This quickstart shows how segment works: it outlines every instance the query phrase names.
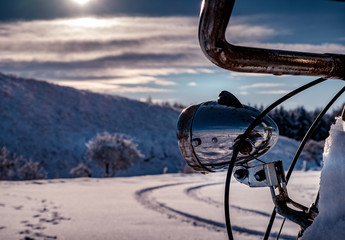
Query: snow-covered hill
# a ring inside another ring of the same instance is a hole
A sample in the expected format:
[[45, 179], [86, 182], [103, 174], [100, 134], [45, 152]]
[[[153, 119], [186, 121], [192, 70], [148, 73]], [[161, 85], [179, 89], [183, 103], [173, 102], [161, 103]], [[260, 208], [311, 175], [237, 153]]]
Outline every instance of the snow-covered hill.
[[85, 143], [99, 133], [107, 132], [124, 134], [132, 138], [145, 157], [127, 171], [117, 174], [124, 176], [162, 173], [164, 168], [168, 167], [168, 172], [177, 172], [182, 168], [184, 163], [177, 146], [175, 128], [179, 112], [171, 108], [148, 104], [126, 98], [107, 95], [103, 95], [50, 84], [46, 82], [21, 78], [0, 74], [0, 147], [4, 146], [11, 152], [19, 154], [38, 162], [47, 171], [50, 178], [63, 177], [70, 177], [69, 170], [82, 162], [87, 163], [91, 168], [94, 176], [103, 176], [100, 168], [84, 159], [86, 148]]
[[[185, 164], [179, 151], [176, 138], [176, 122], [180, 111], [169, 108], [141, 102], [121, 97], [99, 94], [51, 84], [46, 82], [0, 74], [0, 148], [4, 146], [11, 152], [29, 158], [38, 163], [48, 172], [48, 178], [71, 177], [70, 170], [82, 162], [90, 166], [93, 176], [103, 176], [103, 171], [93, 163], [88, 161], [84, 158], [86, 150], [86, 143], [98, 133], [108, 132], [124, 134], [133, 139], [139, 149], [145, 156], [126, 171], [117, 173], [117, 176], [128, 176], [152, 174], [159, 174], [166, 170], [171, 173], [175, 173], [183, 169]], [[286, 170], [298, 146], [297, 141], [281, 136], [278, 142], [271, 152], [264, 156], [264, 160], [273, 161], [282, 159]], [[300, 160], [295, 169], [302, 169], [304, 164]], [[307, 168], [314, 168], [316, 164], [312, 164]]]

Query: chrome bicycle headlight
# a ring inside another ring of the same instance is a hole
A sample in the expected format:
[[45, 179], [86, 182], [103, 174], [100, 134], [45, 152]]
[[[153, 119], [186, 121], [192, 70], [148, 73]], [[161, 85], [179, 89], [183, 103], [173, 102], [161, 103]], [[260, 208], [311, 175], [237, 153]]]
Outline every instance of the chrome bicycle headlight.
[[[241, 136], [250, 124], [260, 113], [259, 111], [254, 108], [240, 104], [238, 106], [239, 101], [235, 98], [238, 102], [226, 105], [221, 100], [206, 102], [188, 107], [179, 115], [177, 130], [178, 145], [185, 160], [189, 166], [198, 171], [207, 171], [212, 172], [226, 169], [232, 156], [236, 144]], [[259, 125], [258, 124], [245, 140], [240, 149], [236, 161], [235, 165], [246, 163], [256, 159], [269, 151], [275, 144], [278, 138], [278, 128], [274, 121], [269, 117], [265, 116]]]

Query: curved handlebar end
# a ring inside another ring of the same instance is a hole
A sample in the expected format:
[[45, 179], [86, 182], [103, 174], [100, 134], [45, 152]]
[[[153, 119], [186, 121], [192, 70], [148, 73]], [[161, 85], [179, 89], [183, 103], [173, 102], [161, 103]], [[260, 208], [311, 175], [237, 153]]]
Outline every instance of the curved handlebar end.
[[243, 72], [262, 73], [278, 75], [288, 74], [289, 75], [296, 75], [319, 76], [327, 78], [335, 78], [345, 80], [345, 55], [335, 54], [321, 54], [276, 50], [238, 46], [228, 43], [225, 38], [226, 29], [231, 15], [235, 0], [204, 0], [201, 11], [199, 26], [199, 42], [202, 50], [208, 59], [215, 64], [225, 69], [233, 71]]

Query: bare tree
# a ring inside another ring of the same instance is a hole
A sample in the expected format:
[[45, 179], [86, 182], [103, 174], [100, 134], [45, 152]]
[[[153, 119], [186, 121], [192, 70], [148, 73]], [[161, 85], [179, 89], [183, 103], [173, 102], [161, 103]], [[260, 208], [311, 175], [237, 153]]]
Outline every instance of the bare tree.
[[110, 134], [106, 132], [102, 134], [97, 134], [95, 138], [91, 139], [86, 145], [88, 149], [87, 151], [86, 158], [94, 161], [100, 166], [104, 168], [106, 177], [111, 177], [115, 175], [115, 171], [124, 170], [128, 169], [132, 164], [136, 160], [143, 156], [137, 148], [135, 144], [130, 140], [125, 138], [118, 134]]
[[9, 179], [10, 172], [12, 172], [12, 169], [14, 166], [13, 162], [12, 162], [8, 159], [9, 155], [8, 150], [4, 147], [2, 147], [0, 151], [0, 180], [5, 180]]
[[301, 155], [301, 157], [303, 160], [305, 165], [304, 168], [305, 172], [307, 169], [308, 162], [309, 163], [315, 162], [316, 166], [321, 167], [322, 163], [322, 158], [324, 146], [325, 141], [321, 141], [309, 140], [306, 144]]
[[71, 174], [77, 177], [91, 177], [91, 172], [90, 168], [86, 165], [82, 163], [79, 163], [77, 167], [73, 168], [70, 170], [70, 174]]
[[43, 170], [39, 168], [39, 163], [37, 162], [35, 162], [30, 159], [24, 162], [19, 169], [20, 177], [23, 180], [29, 180], [40, 179], [44, 179], [46, 176]]
[[46, 178], [46, 174], [43, 168], [39, 168], [39, 163], [25, 158], [21, 155], [12, 154], [5, 148], [7, 147], [2, 147], [0, 151], [0, 180], [27, 180], [42, 179]]

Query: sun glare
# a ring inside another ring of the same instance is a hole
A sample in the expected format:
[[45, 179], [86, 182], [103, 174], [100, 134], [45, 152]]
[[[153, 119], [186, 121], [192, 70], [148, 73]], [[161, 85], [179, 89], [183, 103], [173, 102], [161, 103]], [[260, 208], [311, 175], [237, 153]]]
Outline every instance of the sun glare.
[[73, 0], [74, 2], [80, 4], [80, 5], [84, 5], [88, 3], [90, 0]]
[[117, 24], [118, 22], [114, 19], [97, 18], [91, 17], [86, 17], [82, 18], [78, 18], [63, 20], [61, 20], [57, 23], [67, 25], [71, 27], [84, 28], [101, 28], [110, 27]]

